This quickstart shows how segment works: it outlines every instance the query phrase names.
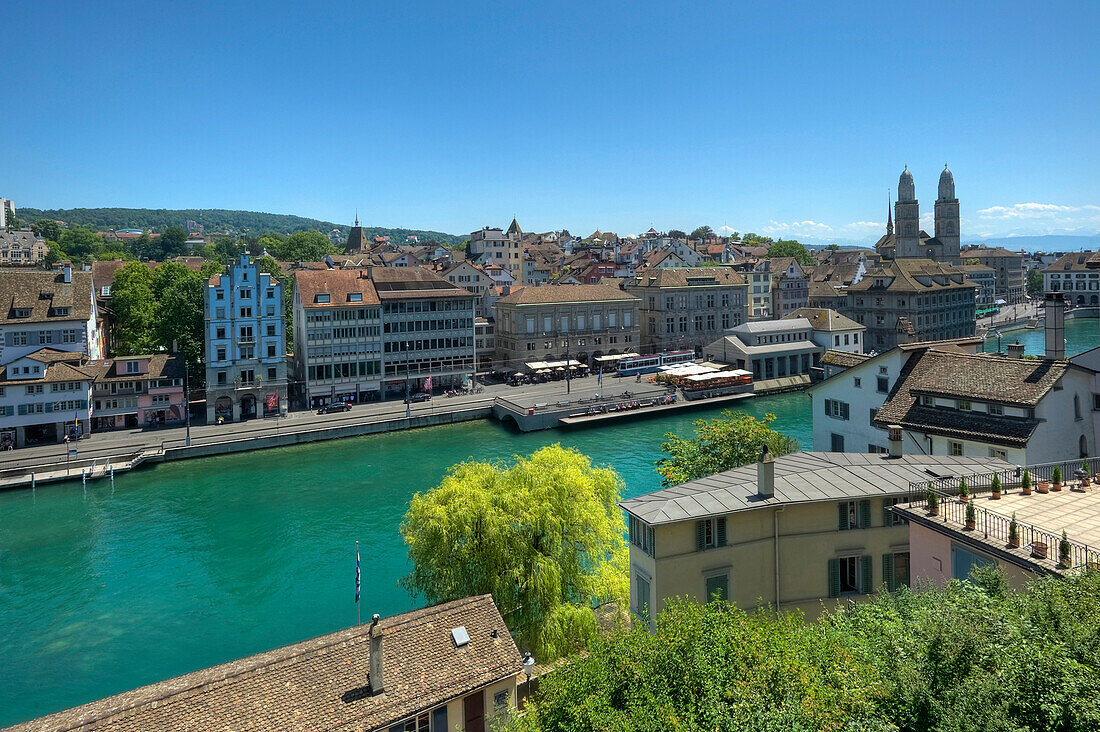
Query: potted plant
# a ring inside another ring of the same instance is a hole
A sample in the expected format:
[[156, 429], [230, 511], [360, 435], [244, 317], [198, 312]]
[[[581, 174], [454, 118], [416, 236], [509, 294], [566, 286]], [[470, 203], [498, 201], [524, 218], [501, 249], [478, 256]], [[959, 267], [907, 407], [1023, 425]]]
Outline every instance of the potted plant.
[[931, 516], [939, 516], [939, 501], [938, 496], [932, 487], [931, 482], [929, 482], [926, 494], [927, 506], [928, 514]]
[[1063, 535], [1059, 543], [1059, 568], [1067, 569], [1071, 567], [1070, 555], [1071, 553], [1071, 546], [1066, 531], [1063, 531]]
[[1044, 542], [1034, 541], [1031, 545], [1032, 549], [1031, 554], [1032, 557], [1038, 559], [1047, 559], [1048, 545]]
[[1021, 482], [1021, 494], [1027, 496], [1032, 494], [1032, 483], [1029, 471], [1024, 469]]
[[1019, 548], [1020, 542], [1019, 530], [1015, 512], [1013, 512], [1009, 526], [1009, 537], [1008, 542], [1010, 547], [1015, 548]]
[[976, 525], [976, 510], [973, 502], [968, 502], [965, 511], [965, 526], [966, 530], [971, 531], [975, 529]]
[[1055, 466], [1052, 472], [1051, 479], [1051, 490], [1056, 491], [1062, 491], [1062, 474], [1060, 466]]
[[1087, 458], [1082, 460], [1080, 471], [1082, 476], [1079, 487], [1083, 489], [1089, 486], [1091, 473], [1089, 462]]
[[965, 478], [960, 478], [960, 482], [959, 487], [958, 496], [961, 501], [968, 501], [970, 496], [970, 492], [966, 482]]
[[993, 477], [991, 484], [991, 497], [993, 500], [997, 500], [1001, 499], [1002, 489], [1002, 485], [998, 475], [996, 473]]

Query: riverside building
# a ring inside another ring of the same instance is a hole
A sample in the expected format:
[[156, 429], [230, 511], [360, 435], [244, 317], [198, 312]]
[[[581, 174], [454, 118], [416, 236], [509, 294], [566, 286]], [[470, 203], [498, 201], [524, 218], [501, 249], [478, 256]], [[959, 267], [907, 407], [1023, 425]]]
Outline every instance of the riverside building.
[[206, 359], [207, 422], [213, 423], [219, 418], [229, 421], [238, 421], [268, 414], [286, 413], [287, 406], [286, 345], [284, 323], [282, 284], [268, 273], [261, 272], [254, 259], [245, 253], [225, 273], [211, 277], [206, 283], [204, 336]]
[[7, 364], [16, 359], [44, 348], [79, 353], [91, 359], [101, 358], [102, 346], [91, 272], [74, 271], [69, 264], [54, 271], [9, 271], [0, 276], [0, 297], [5, 307], [0, 316], [0, 364]]
[[744, 275], [726, 267], [652, 269], [625, 281], [622, 289], [639, 298], [641, 351], [648, 353], [691, 348], [700, 354], [705, 346], [721, 336], [725, 330], [740, 325], [748, 320], [748, 284]]

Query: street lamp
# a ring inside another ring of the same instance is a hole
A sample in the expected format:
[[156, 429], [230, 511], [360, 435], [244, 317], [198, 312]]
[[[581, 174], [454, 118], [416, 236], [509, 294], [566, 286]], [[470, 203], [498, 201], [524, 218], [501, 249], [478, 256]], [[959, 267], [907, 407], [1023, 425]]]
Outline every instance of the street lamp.
[[527, 697], [530, 696], [531, 689], [530, 685], [534, 667], [535, 665], [535, 660], [530, 652], [526, 652], [522, 662], [526, 678], [527, 692]]

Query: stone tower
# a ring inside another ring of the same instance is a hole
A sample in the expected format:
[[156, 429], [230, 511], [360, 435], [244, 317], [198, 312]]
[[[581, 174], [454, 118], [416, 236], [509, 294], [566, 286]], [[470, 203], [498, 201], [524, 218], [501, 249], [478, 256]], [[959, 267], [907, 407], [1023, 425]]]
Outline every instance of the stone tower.
[[898, 193], [898, 199], [895, 205], [895, 259], [921, 257], [920, 240], [919, 209], [918, 202], [915, 196], [915, 188], [912, 174], [908, 171], [907, 166], [899, 178]]
[[938, 197], [935, 204], [935, 235], [942, 244], [942, 257], [944, 261], [953, 264], [960, 264], [960, 227], [959, 202], [955, 195], [953, 175], [946, 165], [939, 178]]

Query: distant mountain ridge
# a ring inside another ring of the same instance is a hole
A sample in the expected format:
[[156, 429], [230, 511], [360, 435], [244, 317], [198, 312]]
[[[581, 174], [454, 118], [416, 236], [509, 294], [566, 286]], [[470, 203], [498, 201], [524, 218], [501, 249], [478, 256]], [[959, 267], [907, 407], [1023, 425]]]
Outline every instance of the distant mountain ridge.
[[990, 244], [1003, 247], [1009, 250], [1021, 250], [1051, 252], [1056, 251], [1066, 252], [1100, 248], [1100, 235], [1022, 235], [1018, 236], [997, 237], [969, 240], [963, 244]]
[[[16, 214], [26, 224], [42, 218], [64, 221], [68, 224], [81, 226], [99, 231], [131, 228], [148, 229], [158, 232], [170, 226], [184, 226], [188, 220], [204, 225], [207, 232], [228, 230], [239, 233], [261, 234], [266, 233], [292, 233], [296, 231], [317, 230], [326, 233], [337, 227], [346, 234], [351, 225], [341, 224], [293, 215], [222, 209], [181, 209], [95, 208], [55, 209], [43, 210], [20, 206]], [[433, 231], [363, 226], [364, 234], [369, 237], [389, 235], [394, 243], [403, 244], [407, 235], [417, 235], [421, 242], [432, 241], [447, 245], [461, 244], [467, 237]]]

